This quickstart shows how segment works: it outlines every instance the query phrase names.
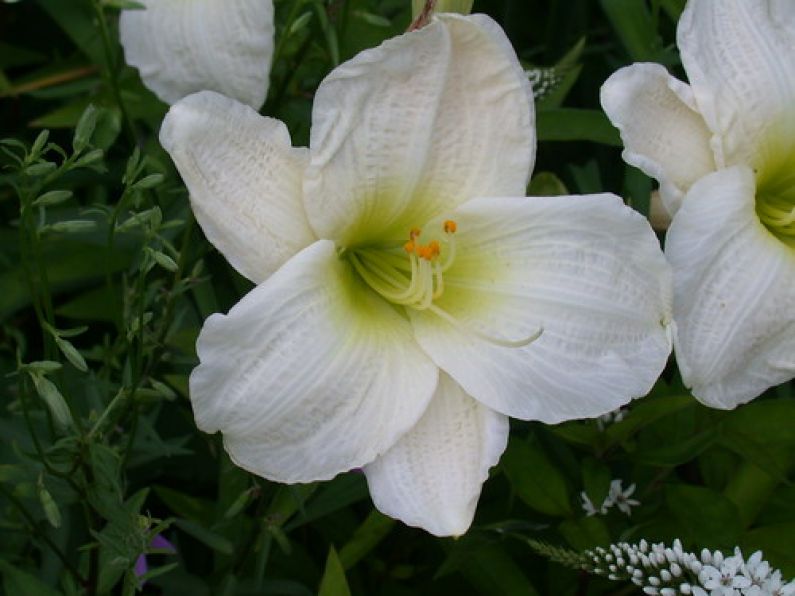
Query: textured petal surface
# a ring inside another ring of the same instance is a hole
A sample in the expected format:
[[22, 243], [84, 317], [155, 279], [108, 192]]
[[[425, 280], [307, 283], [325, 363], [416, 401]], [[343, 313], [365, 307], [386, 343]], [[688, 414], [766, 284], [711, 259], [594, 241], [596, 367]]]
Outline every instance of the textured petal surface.
[[675, 213], [684, 194], [695, 181], [715, 169], [714, 159], [710, 145], [710, 133], [702, 117], [695, 109], [690, 88], [673, 77], [660, 65], [643, 63], [623, 68], [613, 74], [601, 88], [601, 102], [605, 112], [620, 132], [625, 148], [622, 156], [626, 162], [637, 167], [660, 182], [661, 196], [668, 213]]
[[755, 184], [752, 170], [742, 167], [736, 167], [712, 174], [693, 186], [669, 229], [666, 242], [666, 253], [674, 269], [675, 289], [675, 316], [678, 327], [676, 355], [684, 380], [702, 402], [713, 407], [731, 408], [751, 400], [769, 387], [786, 381], [795, 375], [795, 253], [769, 233], [757, 219], [754, 203]]
[[483, 15], [464, 17], [444, 14], [422, 29], [396, 37], [336, 68], [321, 84], [315, 97], [311, 143], [311, 161], [305, 184], [305, 199], [310, 222], [320, 237], [331, 238], [343, 246], [404, 240], [410, 228], [475, 196], [524, 195], [535, 151], [534, 114], [530, 85], [504, 33], [494, 21]]
[[165, 102], [171, 104], [192, 93], [203, 90], [218, 91], [249, 105], [258, 110], [265, 101], [273, 49], [273, 0], [140, 0], [147, 8], [143, 10], [124, 10], [120, 17], [120, 37], [127, 63], [137, 68], [145, 85]]
[[483, 482], [488, 478], [488, 470], [497, 463], [507, 445], [509, 426], [507, 417], [487, 408], [471, 398], [447, 375], [441, 374], [439, 385], [430, 405], [417, 425], [397, 442], [388, 452], [364, 468], [373, 501], [379, 510], [412, 526], [419, 527], [437, 536], [458, 536], [464, 534], [472, 522]]
[[[460, 207], [452, 216], [458, 223], [457, 258], [444, 277], [445, 292], [435, 303], [460, 322], [456, 325], [429, 311], [411, 312], [417, 339], [437, 364], [477, 400], [506, 415], [552, 423], [604, 414], [649, 391], [664, 367], [671, 348], [670, 330], [672, 293], [671, 274], [648, 222], [612, 194], [575, 197], [476, 199]], [[542, 327], [542, 336], [526, 347], [506, 347], [481, 339], [468, 329], [508, 342], [530, 337]]]
[[260, 116], [251, 108], [213, 92], [202, 92], [186, 98], [172, 107], [161, 126], [160, 141], [173, 159], [189, 190], [193, 210], [207, 237], [239, 272], [256, 283], [261, 282], [294, 254], [315, 240], [306, 220], [302, 200], [302, 177], [308, 159], [306, 149], [292, 149], [288, 131], [282, 122]]
[[[770, 0], [690, 0], [682, 16], [678, 28], [678, 45], [699, 109], [715, 136], [713, 143], [718, 165], [753, 164], [771, 135], [776, 136], [784, 130], [791, 137], [795, 132], [795, 38], [792, 29], [792, 10], [772, 7]], [[779, 21], [782, 15], [791, 17]]]
[[366, 464], [385, 452], [420, 419], [436, 389], [438, 371], [414, 342], [408, 322], [372, 292], [358, 285], [347, 264], [340, 260], [332, 243], [321, 240], [299, 253], [262, 284], [243, 298], [228, 314], [208, 317], [197, 343], [200, 364], [190, 376], [190, 390], [197, 426], [207, 432], [223, 431], [225, 447], [236, 465], [272, 480], [294, 483], [328, 479], [343, 471]]

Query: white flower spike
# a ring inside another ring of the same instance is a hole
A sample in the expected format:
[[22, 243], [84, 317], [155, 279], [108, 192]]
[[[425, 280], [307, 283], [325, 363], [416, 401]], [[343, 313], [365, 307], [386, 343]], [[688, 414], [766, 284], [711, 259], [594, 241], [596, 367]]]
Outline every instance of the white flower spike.
[[172, 104], [192, 93], [204, 90], [217, 91], [259, 110], [266, 99], [274, 41], [273, 0], [139, 0], [147, 8], [123, 10], [120, 17], [120, 37], [127, 63], [138, 69], [144, 84], [166, 103]]
[[674, 316], [678, 330], [674, 348], [683, 378], [698, 399], [709, 406], [728, 409], [751, 400], [769, 388], [795, 377], [795, 12], [792, 1], [768, 0], [689, 0], [678, 27], [678, 42], [690, 86], [670, 76], [660, 64], [636, 64], [619, 70], [602, 86], [602, 107], [620, 131], [625, 146], [624, 159], [660, 181], [661, 198], [673, 218], [666, 241], [666, 253], [674, 269], [675, 289]]
[[393, 39], [342, 64], [321, 83], [315, 98], [310, 150], [292, 148], [284, 125], [210, 91], [192, 95], [171, 108], [160, 136], [188, 186], [195, 215], [208, 236], [235, 268], [259, 285], [226, 314], [209, 317], [197, 343], [200, 363], [191, 376], [191, 397], [198, 426], [208, 432], [221, 431], [232, 460], [249, 471], [283, 483], [324, 480], [362, 466], [378, 509], [437, 535], [462, 535], [471, 523], [483, 481], [506, 447], [509, 416], [553, 422], [603, 414], [650, 390], [670, 352], [671, 274], [648, 223], [614, 196], [523, 198], [535, 154], [532, 90], [503, 31], [487, 16], [436, 15], [428, 26]]

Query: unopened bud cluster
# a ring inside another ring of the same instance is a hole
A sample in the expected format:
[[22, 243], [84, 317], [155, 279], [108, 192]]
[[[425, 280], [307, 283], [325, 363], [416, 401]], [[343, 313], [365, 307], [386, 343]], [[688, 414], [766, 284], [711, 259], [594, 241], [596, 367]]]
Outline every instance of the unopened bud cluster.
[[720, 552], [704, 549], [698, 554], [684, 551], [681, 542], [677, 538], [669, 548], [662, 543], [650, 544], [643, 539], [637, 544], [619, 543], [578, 553], [531, 541], [531, 546], [538, 552], [559, 563], [618, 581], [629, 581], [641, 588], [644, 594], [664, 596], [688, 595], [699, 596], [795, 596], [795, 581], [785, 582], [780, 571], [771, 568], [770, 564], [762, 559], [762, 554], [759, 550], [746, 560], [738, 547], [733, 555], [726, 557]]

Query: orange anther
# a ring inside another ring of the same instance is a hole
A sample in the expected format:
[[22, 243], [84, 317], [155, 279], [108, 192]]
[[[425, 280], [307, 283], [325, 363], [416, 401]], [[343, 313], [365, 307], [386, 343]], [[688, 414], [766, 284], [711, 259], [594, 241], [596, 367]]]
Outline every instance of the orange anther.
[[412, 241], [416, 239], [421, 233], [421, 229], [415, 227], [410, 230], [410, 235], [409, 233], [410, 238]]
[[437, 257], [440, 253], [440, 243], [436, 240], [432, 240], [428, 245], [428, 249], [429, 249], [432, 257]]
[[425, 245], [421, 245], [416, 248], [417, 255], [426, 260], [431, 260], [432, 256], [432, 251], [430, 246]]
[[411, 254], [415, 252], [415, 243], [411, 240], [406, 242], [403, 246], [404, 249], [407, 253]]
[[447, 233], [455, 233], [457, 230], [457, 225], [455, 221], [451, 220], [446, 220], [443, 225], [444, 232]]

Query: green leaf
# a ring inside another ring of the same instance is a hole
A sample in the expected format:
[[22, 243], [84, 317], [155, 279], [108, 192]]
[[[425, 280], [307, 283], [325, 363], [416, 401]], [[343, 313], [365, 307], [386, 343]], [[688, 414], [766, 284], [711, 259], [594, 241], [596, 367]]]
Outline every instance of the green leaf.
[[211, 549], [225, 555], [232, 555], [234, 552], [234, 546], [232, 542], [199, 524], [185, 519], [178, 518], [174, 520], [174, 525], [197, 540], [201, 542]]
[[336, 477], [330, 482], [321, 485], [316, 494], [309, 499], [301, 513], [290, 523], [285, 526], [285, 531], [290, 531], [297, 527], [330, 514], [368, 497], [368, 491], [364, 475], [360, 473], [353, 472]]
[[351, 594], [345, 575], [345, 573], [338, 556], [333, 546], [331, 546], [327, 557], [325, 569], [320, 584], [318, 592], [318, 596], [350, 596]]
[[160, 251], [152, 249], [147, 247], [146, 251], [159, 266], [173, 273], [177, 272], [179, 268], [176, 262], [172, 258]]
[[75, 129], [72, 144], [73, 148], [76, 153], [81, 153], [88, 145], [93, 134], [97, 124], [98, 110], [93, 104], [89, 104], [82, 114]]
[[61, 429], [65, 429], [72, 425], [73, 419], [65, 400], [55, 384], [41, 374], [32, 374], [31, 376], [36, 390], [38, 394], [47, 406], [56, 422]]
[[602, 519], [595, 517], [584, 517], [584, 518], [565, 520], [557, 527], [560, 533], [574, 549], [580, 551], [593, 548], [597, 546], [607, 546], [611, 541], [610, 534], [606, 525]]
[[679, 531], [683, 533], [682, 539], [707, 548], [731, 549], [735, 546], [742, 531], [737, 507], [722, 494], [707, 488], [678, 484], [668, 484], [665, 489], [665, 498], [670, 515], [678, 522]]
[[618, 131], [614, 128], [603, 112], [596, 110], [565, 108], [538, 111], [536, 124], [538, 141], [591, 141], [617, 147], [623, 146]]
[[559, 517], [569, 517], [572, 513], [567, 484], [558, 467], [551, 462], [540, 447], [527, 441], [512, 441], [502, 458], [502, 466], [519, 498], [532, 508], [544, 514]]
[[73, 196], [73, 192], [66, 190], [52, 190], [41, 195], [33, 201], [33, 206], [51, 206], [60, 204], [69, 199]]
[[654, 23], [646, 2], [641, 2], [637, 0], [601, 0], [601, 4], [605, 13], [633, 61], [639, 61], [646, 62], [655, 61], [661, 45], [659, 37], [654, 28]]
[[85, 360], [78, 350], [67, 340], [60, 337], [54, 337], [55, 341], [59, 349], [71, 364], [78, 370], [82, 372], [86, 372], [89, 370]]
[[795, 578], [795, 521], [788, 522], [756, 528], [745, 533], [741, 539], [740, 544], [747, 559], [750, 554], [757, 550], [762, 550], [765, 558], [774, 567], [780, 568], [785, 578]]
[[210, 523], [214, 516], [214, 506], [211, 501], [194, 496], [163, 486], [155, 485], [153, 488], [155, 494], [167, 505], [170, 510], [178, 516], [200, 523]]
[[138, 181], [131, 187], [134, 189], [140, 189], [140, 190], [153, 188], [161, 184], [165, 178], [163, 174], [157, 173], [146, 176]]
[[61, 596], [60, 592], [46, 584], [33, 575], [0, 559], [0, 572], [3, 576], [3, 583], [4, 593], [9, 596]]
[[477, 591], [485, 596], [501, 595], [510, 596], [538, 596], [538, 592], [517, 563], [506, 551], [502, 545], [465, 537], [455, 543], [449, 558], [436, 575], [440, 576], [453, 569], [458, 570]]
[[608, 495], [612, 475], [609, 467], [602, 462], [593, 458], [588, 457], [582, 460], [581, 464], [582, 468], [583, 484], [585, 491], [597, 509], [598, 509]]
[[570, 194], [563, 182], [559, 179], [557, 175], [551, 172], [542, 171], [537, 173], [533, 176], [527, 189], [527, 196], [560, 196]]
[[668, 395], [652, 396], [648, 397], [635, 403], [627, 414], [621, 421], [610, 426], [604, 432], [609, 444], [613, 445], [625, 442], [640, 430], [653, 424], [658, 420], [664, 417], [689, 408], [694, 408], [698, 405], [693, 397], [689, 395], [666, 394]]
[[339, 558], [343, 568], [347, 570], [351, 568], [381, 542], [391, 531], [395, 525], [395, 520], [382, 514], [374, 508], [366, 519], [356, 530], [353, 536], [341, 549], [339, 553]]
[[101, 38], [94, 24], [94, 15], [89, 2], [65, 2], [61, 0], [36, 0], [39, 5], [53, 20], [58, 26], [62, 28], [80, 50], [84, 52], [94, 63], [99, 65], [104, 63], [104, 55]]
[[38, 483], [37, 490], [39, 500], [48, 522], [55, 528], [59, 528], [62, 522], [62, 518], [59, 507], [48, 490], [47, 490], [41, 478]]

